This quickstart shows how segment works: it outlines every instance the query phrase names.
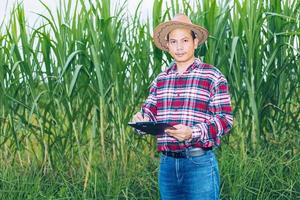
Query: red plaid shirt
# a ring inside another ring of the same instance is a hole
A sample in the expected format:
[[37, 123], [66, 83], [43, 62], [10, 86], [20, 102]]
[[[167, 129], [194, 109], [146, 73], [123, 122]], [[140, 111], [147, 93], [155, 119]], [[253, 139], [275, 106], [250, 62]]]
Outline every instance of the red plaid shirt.
[[185, 141], [179, 141], [175, 138], [167, 134], [157, 135], [157, 151], [181, 151], [190, 147], [211, 147], [220, 145], [220, 138], [224, 135], [228, 133], [232, 126], [233, 122], [232, 110], [230, 100], [230, 96], [228, 90], [228, 85], [224, 76], [218, 69], [211, 65], [203, 63], [199, 59], [195, 59], [194, 63], [183, 73], [179, 74], [175, 63], [171, 64], [169, 68], [163, 72], [159, 74], [153, 82], [151, 86], [149, 95], [142, 107], [143, 114], [151, 119], [168, 123], [172, 125], [183, 124], [192, 128], [192, 139]]

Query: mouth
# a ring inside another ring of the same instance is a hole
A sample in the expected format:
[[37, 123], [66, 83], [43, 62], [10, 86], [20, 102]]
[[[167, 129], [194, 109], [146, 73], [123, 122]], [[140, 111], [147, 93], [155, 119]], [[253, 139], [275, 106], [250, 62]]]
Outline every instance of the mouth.
[[175, 53], [176, 56], [180, 57], [185, 55], [185, 53]]

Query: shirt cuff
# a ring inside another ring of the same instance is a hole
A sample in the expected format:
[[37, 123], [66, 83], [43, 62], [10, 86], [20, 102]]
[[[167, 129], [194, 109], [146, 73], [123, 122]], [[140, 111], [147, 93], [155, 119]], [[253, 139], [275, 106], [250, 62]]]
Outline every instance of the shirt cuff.
[[198, 140], [203, 138], [206, 133], [207, 127], [205, 123], [199, 123], [194, 126], [190, 128], [192, 128], [192, 138], [190, 139], [194, 140], [196, 139]]
[[156, 121], [156, 119], [154, 115], [151, 111], [151, 110], [145, 107], [141, 109], [143, 110], [141, 112], [143, 113], [144, 117], [146, 117], [151, 121]]

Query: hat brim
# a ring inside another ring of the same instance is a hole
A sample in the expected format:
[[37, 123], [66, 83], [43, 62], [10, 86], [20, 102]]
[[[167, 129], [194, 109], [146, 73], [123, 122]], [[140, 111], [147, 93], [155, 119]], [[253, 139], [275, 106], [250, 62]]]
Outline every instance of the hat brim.
[[174, 29], [183, 28], [192, 30], [196, 35], [196, 39], [197, 37], [199, 41], [198, 44], [199, 45], [206, 41], [208, 37], [209, 33], [208, 32], [205, 28], [202, 27], [197, 25], [180, 22], [174, 21], [170, 21], [162, 23], [156, 27], [153, 34], [153, 38], [155, 45], [159, 48], [164, 51], [168, 51], [167, 40], [167, 36], [170, 32], [174, 30]]

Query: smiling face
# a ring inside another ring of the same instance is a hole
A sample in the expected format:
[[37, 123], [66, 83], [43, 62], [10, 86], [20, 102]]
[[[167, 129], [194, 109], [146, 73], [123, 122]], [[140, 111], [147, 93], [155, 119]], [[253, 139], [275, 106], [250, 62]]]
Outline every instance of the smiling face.
[[192, 35], [191, 30], [187, 29], [175, 29], [169, 33], [168, 40], [168, 44], [167, 42], [169, 52], [170, 54], [175, 60], [178, 67], [187, 67], [194, 62], [195, 57], [194, 56], [194, 52], [198, 45], [198, 40], [197, 38], [193, 39]]

